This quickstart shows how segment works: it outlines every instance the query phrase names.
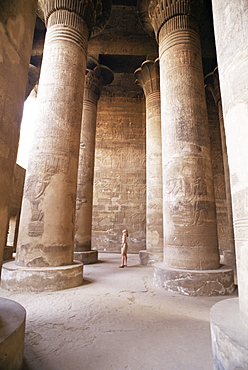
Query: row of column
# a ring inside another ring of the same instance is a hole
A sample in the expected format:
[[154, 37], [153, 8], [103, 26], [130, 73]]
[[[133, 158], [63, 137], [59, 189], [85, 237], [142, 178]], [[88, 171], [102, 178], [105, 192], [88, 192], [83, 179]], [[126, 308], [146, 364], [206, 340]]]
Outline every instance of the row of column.
[[210, 295], [231, 293], [234, 289], [232, 268], [220, 266], [218, 243], [215, 201], [207, 108], [206, 103], [198, 22], [201, 12], [200, 2], [191, 1], [180, 1], [164, 3], [156, 1], [149, 4], [148, 12], [159, 46], [159, 54], [160, 72], [158, 66], [158, 60], [154, 62], [147, 61], [135, 72], [137, 83], [142, 86], [146, 97], [147, 163], [147, 252], [141, 252], [141, 262], [150, 264], [157, 261], [164, 261], [154, 265], [154, 283], [172, 291], [177, 291], [189, 295]]
[[[205, 98], [198, 23], [202, 2], [193, 0], [155, 1], [149, 2], [148, 12], [159, 46], [160, 71], [163, 193], [163, 262], [154, 264], [154, 283], [171, 291], [178, 291], [188, 295], [210, 295], [231, 293], [233, 289], [232, 269], [219, 267], [219, 258], [216, 225], [216, 218], [207, 113]], [[211, 91], [218, 108], [225, 177], [225, 189], [227, 200], [228, 223], [227, 228], [227, 244], [224, 250], [224, 257], [234, 268], [235, 260], [233, 227], [234, 225], [239, 293], [239, 299], [230, 299], [219, 302], [211, 309], [211, 327], [214, 369], [248, 368], [248, 353], [247, 316], [248, 309], [247, 228], [248, 230], [246, 201], [247, 195], [247, 92], [247, 60], [248, 44], [246, 35], [248, 23], [248, 2], [236, 3], [213, 0], [214, 25], [220, 78], [220, 90], [217, 69], [206, 77], [205, 83]], [[147, 97], [146, 86], [140, 73], [142, 69], [136, 73]], [[221, 105], [220, 92], [221, 92], [224, 110]]]
[[[85, 72], [88, 40], [91, 34], [99, 31], [105, 26], [110, 14], [110, 2], [103, 0], [100, 8], [95, 2], [82, 2], [78, 0], [72, 0], [69, 4], [61, 0], [55, 2], [51, 0], [40, 0], [39, 12], [44, 19], [47, 28], [37, 99], [37, 113], [34, 124], [34, 139], [30, 152], [23, 197], [18, 243], [15, 262], [11, 262], [4, 265], [2, 271], [2, 287], [7, 289], [37, 291], [62, 289], [80, 285], [83, 278], [83, 265], [79, 262], [74, 262], [74, 236], [78, 164], [83, 105]], [[85, 101], [96, 106], [96, 99], [92, 96]], [[94, 71], [94, 76], [99, 78], [99, 72]], [[90, 130], [94, 131], [94, 122]]]

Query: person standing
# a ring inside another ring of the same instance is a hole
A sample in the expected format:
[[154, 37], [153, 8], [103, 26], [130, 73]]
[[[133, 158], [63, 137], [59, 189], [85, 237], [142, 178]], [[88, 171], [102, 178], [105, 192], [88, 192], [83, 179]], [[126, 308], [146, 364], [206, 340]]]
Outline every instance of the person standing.
[[121, 248], [122, 262], [120, 266], [118, 267], [122, 268], [127, 267], [127, 257], [128, 243], [127, 245], [128, 230], [126, 229], [125, 228], [122, 232], [122, 243]]

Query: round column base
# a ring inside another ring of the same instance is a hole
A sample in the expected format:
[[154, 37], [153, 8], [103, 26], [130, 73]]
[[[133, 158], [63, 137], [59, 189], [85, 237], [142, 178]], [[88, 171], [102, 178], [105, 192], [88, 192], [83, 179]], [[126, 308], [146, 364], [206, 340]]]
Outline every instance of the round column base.
[[139, 254], [140, 264], [143, 265], [147, 265], [149, 266], [157, 262], [162, 262], [163, 260], [163, 253], [153, 253], [146, 250], [141, 250], [140, 252], [139, 250]]
[[239, 303], [238, 298], [231, 298], [219, 302], [212, 307], [210, 313], [211, 336], [212, 340], [212, 348], [214, 363], [214, 370], [233, 369], [248, 369], [248, 328], [241, 319], [239, 313]]
[[32, 292], [55, 291], [76, 287], [82, 285], [83, 281], [83, 264], [74, 260], [74, 264], [70, 265], [54, 267], [39, 267], [35, 268], [31, 267], [24, 267], [16, 265], [14, 261], [3, 264], [1, 278], [1, 286], [4, 290], [23, 292]]
[[1, 319], [0, 332], [0, 369], [15, 369], [17, 370], [22, 369], [23, 361], [24, 349], [25, 327], [26, 312], [24, 308], [18, 303], [14, 301], [8, 299], [0, 298], [0, 315]]
[[91, 251], [75, 252], [74, 253], [74, 259], [77, 261], [79, 261], [86, 265], [88, 264], [92, 264], [97, 262], [98, 260], [98, 251], [94, 250], [89, 250]]
[[231, 294], [235, 289], [233, 271], [229, 266], [223, 266], [218, 269], [210, 270], [186, 270], [167, 267], [163, 262], [153, 264], [153, 282], [156, 286], [165, 288], [166, 290], [179, 293], [190, 296], [213, 296]]

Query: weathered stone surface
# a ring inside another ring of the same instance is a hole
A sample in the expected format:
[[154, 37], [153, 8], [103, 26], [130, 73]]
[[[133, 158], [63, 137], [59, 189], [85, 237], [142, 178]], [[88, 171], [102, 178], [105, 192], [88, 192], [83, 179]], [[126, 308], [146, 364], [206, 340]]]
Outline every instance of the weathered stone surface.
[[136, 83], [143, 88], [146, 98], [146, 248], [148, 252], [161, 254], [163, 251], [163, 216], [162, 177], [162, 150], [161, 127], [160, 89], [159, 66], [159, 61], [158, 59], [154, 61], [147, 61], [143, 62], [140, 68], [135, 71]]
[[211, 155], [213, 172], [214, 192], [215, 196], [216, 214], [217, 223], [218, 241], [219, 250], [221, 255], [223, 255], [223, 251], [229, 248], [230, 243], [230, 239], [228, 219], [227, 204], [225, 183], [225, 179], [223, 161], [223, 155], [221, 143], [220, 127], [218, 111], [217, 107], [209, 90], [206, 89], [206, 100], [207, 104], [210, 139]]
[[[225, 262], [227, 264], [232, 261], [231, 267], [236, 271], [233, 221], [232, 208], [231, 200], [230, 179], [229, 167], [227, 154], [226, 139], [223, 117], [218, 71], [218, 67], [212, 72], [205, 77], [207, 102], [209, 102], [208, 107], [210, 130], [211, 147], [214, 177], [214, 184], [217, 216], [218, 238], [219, 247], [222, 254], [228, 255], [233, 254], [232, 259]], [[216, 125], [210, 113], [210, 106], [208, 90], [211, 92], [217, 108], [218, 112], [219, 123]]]
[[[212, 0], [214, 25], [220, 83], [227, 148], [230, 173], [234, 228], [239, 290], [239, 304], [241, 316], [247, 326], [248, 326], [248, 245], [248, 209], [247, 205], [248, 197], [248, 173], [247, 169], [248, 157], [248, 144], [247, 140], [248, 136], [247, 126], [248, 114], [248, 44], [247, 34], [248, 20], [248, 2], [242, 2], [241, 3], [233, 2], [227, 3], [222, 0]], [[225, 6], [225, 12], [223, 12], [223, 6]]]
[[[8, 228], [7, 239], [6, 243], [8, 247], [13, 247], [12, 252], [16, 251], [17, 240], [19, 227], [20, 216], [22, 200], [24, 183], [25, 177], [25, 169], [20, 166], [16, 164], [14, 171], [14, 175], [12, 187], [10, 203], [9, 208], [9, 221]], [[5, 250], [3, 259], [6, 261], [9, 256], [10, 250]]]
[[74, 242], [74, 249], [76, 252], [91, 251], [92, 218], [93, 194], [93, 179], [94, 173], [95, 151], [96, 124], [97, 108], [97, 103], [100, 96], [103, 85], [113, 82], [113, 73], [106, 67], [98, 65], [92, 70], [87, 70], [85, 82], [84, 95], [83, 109], [79, 155], [78, 175], [77, 186], [77, 199]]
[[139, 251], [140, 264], [143, 265], [151, 265], [154, 263], [158, 262], [162, 262], [163, 260], [163, 253], [153, 253], [149, 251], [145, 250], [140, 250], [142, 251]]
[[241, 319], [239, 312], [239, 305], [238, 298], [232, 298], [219, 302], [213, 306], [210, 312], [212, 345], [212, 349], [214, 362], [214, 370], [230, 370], [237, 369], [244, 370], [248, 368], [248, 329]]
[[98, 251], [94, 250], [87, 250], [89, 251], [75, 252], [74, 253], [74, 260], [82, 262], [85, 265], [95, 263], [98, 261]]
[[[157, 56], [157, 45], [155, 40], [153, 37], [149, 37], [143, 30], [139, 21], [135, 7], [126, 6], [117, 6], [113, 5], [111, 14], [107, 28], [105, 29], [103, 33], [91, 39], [89, 43], [89, 54], [94, 55], [100, 55], [104, 54], [115, 55], [143, 55], [145, 60], [147, 55], [152, 55]], [[139, 66], [133, 68], [132, 73]]]
[[12, 246], [7, 246], [5, 247], [4, 248], [3, 261], [13, 260], [12, 259], [12, 255], [14, 251], [14, 247]]
[[141, 249], [145, 249], [146, 195], [146, 180], [145, 176], [146, 170], [145, 143], [145, 120], [144, 99], [134, 92], [127, 94], [120, 91], [118, 95], [114, 95], [102, 93], [101, 97], [98, 104], [98, 111], [96, 135], [96, 148], [94, 182], [93, 219], [92, 242], [92, 247], [101, 251], [105, 251], [120, 252], [121, 244], [121, 231], [126, 227], [129, 232], [129, 248], [128, 253], [137, 253]]
[[158, 262], [153, 265], [153, 281], [156, 286], [162, 287], [169, 291], [191, 296], [209, 296], [224, 295], [232, 293], [235, 289], [232, 267], [227, 266], [223, 266], [218, 269], [201, 271], [197, 270], [189, 270], [177, 269], [166, 266], [163, 262]]
[[14, 261], [3, 264], [2, 271], [1, 287], [6, 290], [23, 292], [26, 291], [35, 292], [50, 291], [54, 291], [76, 287], [82, 285], [83, 279], [83, 264], [77, 260], [71, 265], [55, 267], [38, 267], [36, 268], [31, 266], [25, 267], [19, 266], [18, 267]]
[[37, 114], [35, 118], [33, 141], [30, 153], [25, 185], [16, 258], [16, 263], [21, 266], [51, 266], [70, 265], [73, 260], [73, 241], [78, 162], [78, 157], [83, 101], [84, 82], [86, 63], [86, 55], [89, 32], [83, 19], [73, 12], [55, 7], [54, 11], [46, 17], [47, 28], [37, 99]]
[[1, 42], [0, 57], [0, 150], [0, 261], [2, 261], [8, 225], [9, 213], [8, 215], [11, 190], [18, 145], [20, 127], [26, 86], [27, 82], [29, 61], [31, 52], [33, 33], [35, 21], [35, 13], [37, 1], [33, 0], [28, 1], [16, 0], [10, 2], [6, 1], [0, 1], [0, 38]]
[[150, 2], [149, 14], [159, 43], [161, 100], [163, 188], [164, 258], [167, 266], [193, 270], [215, 269], [219, 267], [219, 253], [218, 249], [214, 192], [207, 114], [204, 86], [200, 41], [197, 20], [189, 15], [196, 12], [200, 3], [195, 1], [169, 3], [164, 7], [163, 1]]
[[25, 329], [26, 312], [24, 308], [18, 303], [8, 299], [0, 298], [0, 316], [1, 320], [0, 331], [0, 368], [6, 370], [21, 370], [23, 366], [24, 343]]

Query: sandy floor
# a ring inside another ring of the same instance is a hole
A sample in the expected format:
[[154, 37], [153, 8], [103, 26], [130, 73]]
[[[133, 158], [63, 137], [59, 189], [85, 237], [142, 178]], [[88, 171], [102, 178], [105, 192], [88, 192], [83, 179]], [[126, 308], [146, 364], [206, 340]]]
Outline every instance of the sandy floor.
[[[119, 269], [120, 255], [101, 253], [97, 264], [84, 266], [84, 283], [81, 287], [50, 293], [12, 293], [0, 289], [0, 296], [15, 300], [24, 306], [27, 312], [25, 347], [25, 370], [124, 370], [209, 370], [213, 369], [209, 320], [209, 312], [212, 305], [221, 300], [230, 297], [188, 297], [167, 292], [160, 288], [155, 287], [152, 283], [152, 267], [140, 266], [138, 255], [129, 255], [128, 268]], [[236, 291], [232, 296], [238, 296]]]

